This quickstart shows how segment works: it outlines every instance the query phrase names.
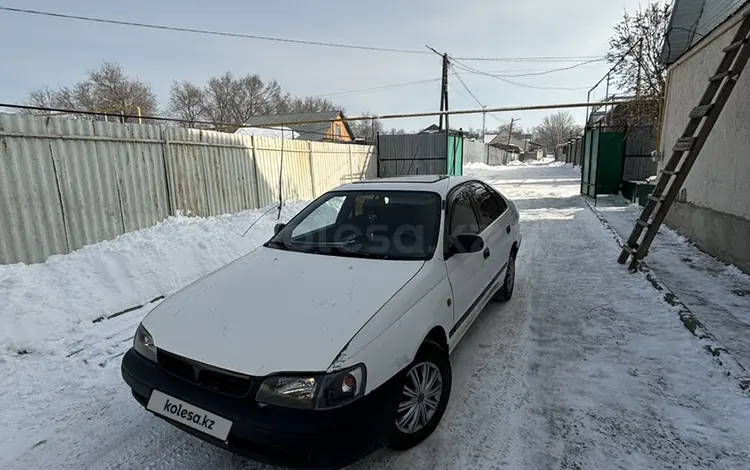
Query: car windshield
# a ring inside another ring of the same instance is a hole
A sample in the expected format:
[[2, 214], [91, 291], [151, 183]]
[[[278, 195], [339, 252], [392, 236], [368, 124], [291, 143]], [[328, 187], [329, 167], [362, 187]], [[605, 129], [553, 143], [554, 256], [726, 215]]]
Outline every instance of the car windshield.
[[408, 260], [425, 260], [431, 257], [436, 248], [440, 218], [440, 195], [425, 191], [388, 191], [370, 190], [366, 191], [348, 191], [330, 192], [315, 201], [294, 218], [275, 236], [265, 245], [272, 248], [300, 251], [326, 255]]

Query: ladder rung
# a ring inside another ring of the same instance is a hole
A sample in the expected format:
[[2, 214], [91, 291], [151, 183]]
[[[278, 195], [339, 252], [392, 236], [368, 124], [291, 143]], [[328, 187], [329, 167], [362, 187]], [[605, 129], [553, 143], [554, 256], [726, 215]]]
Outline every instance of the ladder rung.
[[637, 224], [645, 228], [647, 228], [651, 225], [649, 223], [641, 219], [638, 219], [637, 222]]
[[709, 82], [713, 82], [722, 81], [727, 77], [728, 77], [734, 74], [731, 70], [727, 70], [729, 71], [722, 72], [715, 75], [709, 79]]
[[684, 137], [677, 140], [677, 142], [673, 148], [673, 151], [678, 152], [683, 151], [687, 151], [691, 150], [695, 141], [695, 137]]
[[633, 255], [636, 253], [636, 249], [635, 249], [629, 245], [625, 244], [623, 247], [624, 250], [630, 254]]
[[723, 51], [725, 53], [731, 52], [741, 48], [746, 42], [745, 38], [744, 40], [737, 41], [724, 48]]
[[677, 175], [677, 173], [676, 171], [668, 170], [661, 170], [661, 173], [666, 175], [673, 176]]
[[707, 105], [703, 105], [695, 107], [690, 114], [688, 118], [694, 119], [706, 117], [710, 112], [713, 108], [714, 104]]
[[647, 196], [647, 200], [648, 199], [654, 202], [659, 203], [663, 202], [663, 198], [655, 196], [652, 194], [651, 194]]

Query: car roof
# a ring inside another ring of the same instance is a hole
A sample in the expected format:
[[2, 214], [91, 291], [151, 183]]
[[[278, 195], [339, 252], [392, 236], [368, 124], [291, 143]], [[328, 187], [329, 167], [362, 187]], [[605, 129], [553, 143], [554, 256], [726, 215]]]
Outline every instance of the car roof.
[[467, 176], [425, 175], [412, 175], [408, 176], [402, 176], [363, 180], [343, 185], [334, 189], [337, 191], [356, 191], [379, 190], [410, 191], [424, 191], [435, 192], [445, 197], [452, 188], [464, 182], [477, 180], [476, 178]]

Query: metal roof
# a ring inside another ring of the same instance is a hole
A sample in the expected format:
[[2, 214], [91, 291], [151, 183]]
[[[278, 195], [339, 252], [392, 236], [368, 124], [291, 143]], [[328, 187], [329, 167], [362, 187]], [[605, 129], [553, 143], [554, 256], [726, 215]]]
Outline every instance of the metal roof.
[[[323, 141], [330, 129], [330, 123], [325, 122], [319, 123], [295, 124], [293, 122], [302, 122], [314, 120], [335, 120], [344, 115], [339, 111], [328, 111], [325, 112], [282, 114], [259, 116], [254, 116], [247, 120], [245, 125], [257, 127], [281, 124], [292, 129], [299, 134], [299, 140]], [[343, 122], [352, 138], [355, 137], [351, 129], [346, 121]]]
[[661, 62], [667, 65], [674, 63], [691, 48], [697, 44], [705, 37], [740, 10], [743, 6], [750, 2], [750, 0], [674, 0], [673, 9], [661, 54]]

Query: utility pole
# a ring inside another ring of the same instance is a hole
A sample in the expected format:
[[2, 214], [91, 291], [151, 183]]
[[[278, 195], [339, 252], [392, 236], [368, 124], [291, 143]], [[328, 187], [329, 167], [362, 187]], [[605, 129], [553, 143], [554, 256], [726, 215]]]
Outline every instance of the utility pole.
[[482, 106], [483, 111], [482, 114], [482, 128], [481, 137], [483, 144], [485, 139], [486, 119], [486, 106]]
[[[440, 111], [448, 110], [448, 78], [449, 62], [447, 52], [442, 55], [442, 79], [440, 101]], [[439, 127], [442, 132], [443, 126], [443, 116], [441, 113], [439, 120]], [[450, 129], [449, 128], [448, 123], [448, 115], [445, 115], [445, 120], [446, 130]]]
[[511, 143], [511, 138], [512, 134], [513, 126], [515, 120], [516, 119], [512, 118], [510, 123], [510, 127], [509, 127], [507, 144], [508, 148], [510, 147]]

